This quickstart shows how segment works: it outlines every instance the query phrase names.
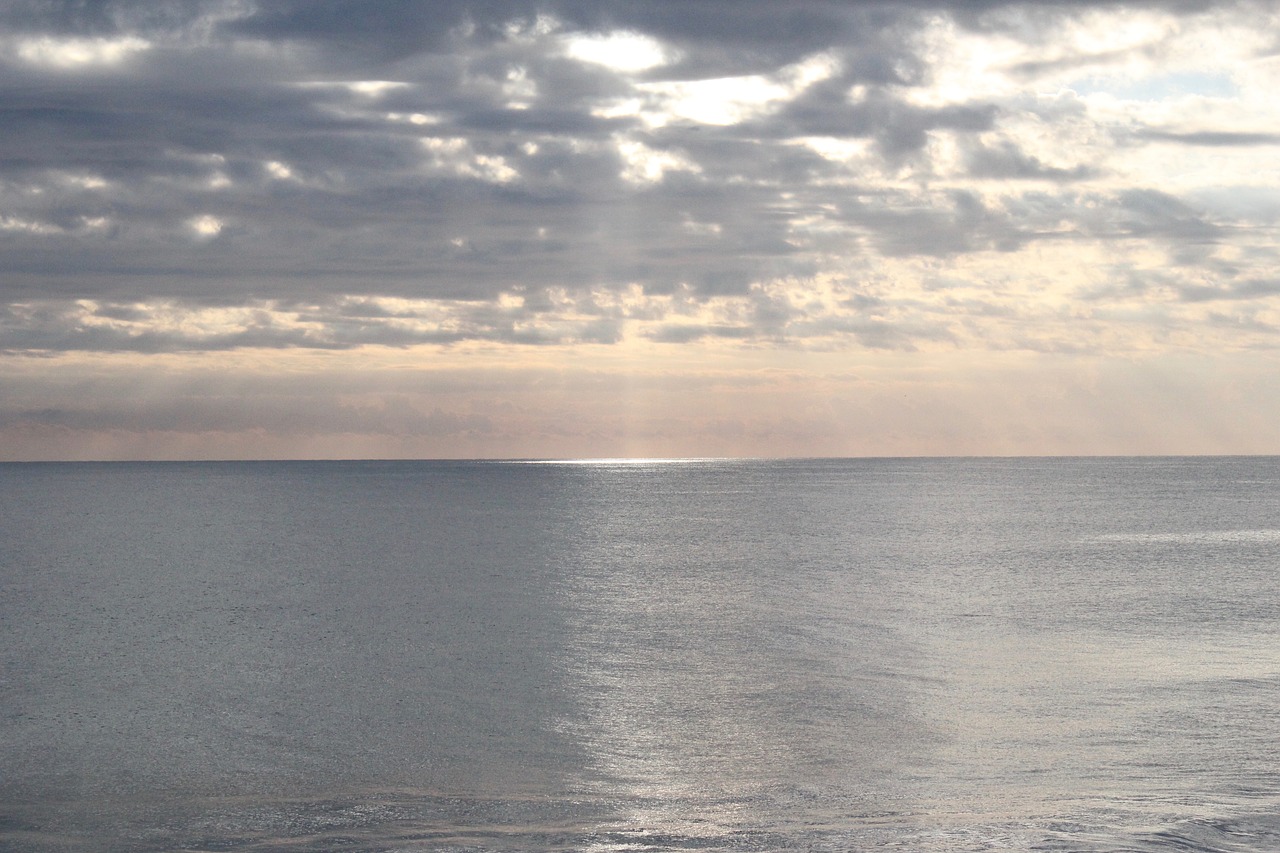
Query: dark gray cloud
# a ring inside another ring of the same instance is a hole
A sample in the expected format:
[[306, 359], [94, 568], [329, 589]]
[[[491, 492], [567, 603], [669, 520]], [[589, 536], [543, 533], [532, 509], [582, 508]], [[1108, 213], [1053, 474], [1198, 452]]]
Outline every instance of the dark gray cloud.
[[1221, 237], [1221, 228], [1209, 221], [1198, 211], [1174, 197], [1154, 189], [1133, 189], [1122, 192], [1112, 210], [1115, 215], [1111, 220], [1119, 232], [1127, 236], [1144, 238], [1157, 237], [1169, 240], [1189, 242], [1209, 242]]
[[1144, 141], [1168, 142], [1193, 146], [1216, 147], [1242, 147], [1280, 145], [1280, 133], [1247, 132], [1239, 131], [1211, 131], [1177, 132], [1146, 129], [1135, 134], [1136, 138]]
[[958, 190], [947, 194], [945, 199], [929, 199], [914, 204], [908, 200], [893, 206], [856, 201], [845, 207], [845, 220], [869, 233], [881, 254], [892, 257], [923, 255], [942, 257], [983, 250], [1013, 251], [1039, 235], [1027, 227], [1035, 223], [1013, 219], [1006, 211], [990, 208], [971, 191]]
[[856, 81], [847, 79], [813, 87], [769, 120], [750, 127], [749, 131], [763, 137], [823, 136], [873, 139], [888, 161], [895, 163], [925, 147], [930, 131], [941, 130], [975, 133], [991, 129], [998, 109], [994, 104], [971, 104], [933, 108], [926, 108], [907, 103], [896, 93], [883, 89], [872, 90], [866, 98], [856, 101], [849, 99], [848, 90]]
[[990, 146], [978, 145], [973, 147], [966, 153], [969, 172], [973, 177], [1001, 179], [1040, 180], [1063, 183], [1097, 177], [1100, 171], [1094, 167], [1083, 164], [1068, 168], [1049, 166], [1036, 157], [1022, 152], [1013, 142], [1006, 141]]
[[1200, 285], [1201, 286], [1185, 285], [1179, 288], [1180, 299], [1190, 302], [1201, 302], [1225, 300], [1247, 300], [1280, 295], [1280, 279], [1261, 280], [1257, 279], [1247, 279], [1242, 281], [1230, 282], [1222, 286]]

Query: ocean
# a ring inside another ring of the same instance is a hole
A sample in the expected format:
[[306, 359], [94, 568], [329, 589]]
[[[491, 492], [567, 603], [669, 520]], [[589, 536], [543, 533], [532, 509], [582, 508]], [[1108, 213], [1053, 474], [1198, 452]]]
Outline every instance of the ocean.
[[533, 462], [17, 463], [0, 465], [0, 850], [7, 851], [942, 851], [1260, 851], [1280, 849], [1280, 457]]

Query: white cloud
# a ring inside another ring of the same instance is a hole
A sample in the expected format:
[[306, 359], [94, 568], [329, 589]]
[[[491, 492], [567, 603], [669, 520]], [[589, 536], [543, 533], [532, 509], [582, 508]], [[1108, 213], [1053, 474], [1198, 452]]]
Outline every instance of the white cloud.
[[459, 137], [443, 138], [426, 137], [419, 141], [428, 154], [428, 168], [432, 171], [441, 171], [463, 177], [477, 178], [490, 183], [506, 183], [516, 180], [520, 174], [511, 167], [503, 156], [476, 153], [467, 139]]
[[603, 35], [569, 34], [562, 37], [563, 50], [568, 57], [584, 62], [600, 65], [615, 71], [632, 73], [647, 70], [670, 63], [678, 58], [677, 54], [652, 37], [632, 32], [616, 31]]
[[[792, 99], [812, 84], [829, 78], [839, 71], [839, 63], [826, 53], [783, 68], [773, 75], [751, 75], [694, 80], [643, 82], [635, 85], [635, 90], [644, 96], [643, 105], [639, 111], [651, 125], [660, 126], [679, 119], [710, 125], [728, 126], [740, 123], [765, 114]], [[619, 115], [626, 113], [620, 109], [622, 104], [636, 102], [623, 99], [611, 108]]]
[[220, 219], [207, 213], [188, 220], [187, 225], [196, 236], [202, 239], [211, 239], [219, 235], [223, 229], [225, 223]]
[[265, 170], [274, 178], [278, 180], [288, 180], [294, 177], [292, 170], [285, 164], [279, 161], [267, 161], [264, 165]]
[[35, 65], [66, 70], [117, 65], [134, 55], [147, 50], [152, 46], [149, 41], [135, 36], [126, 36], [115, 38], [57, 38], [46, 36], [12, 41], [10, 49], [22, 61]]
[[649, 96], [649, 104], [644, 111], [663, 118], [654, 124], [664, 124], [673, 119], [682, 119], [708, 125], [732, 125], [764, 113], [773, 105], [784, 100], [791, 94], [786, 86], [759, 75], [689, 81], [669, 81], [637, 84], [637, 90]]
[[62, 229], [45, 223], [13, 216], [0, 215], [0, 231], [19, 232], [24, 232], [41, 235], [46, 235], [60, 233]]
[[402, 81], [374, 80], [361, 80], [357, 81], [345, 81], [332, 84], [346, 89], [351, 92], [371, 98], [379, 98], [392, 91], [406, 87], [408, 84]]
[[655, 150], [636, 140], [620, 139], [617, 143], [617, 149], [625, 165], [621, 178], [630, 183], [643, 185], [660, 182], [668, 172], [675, 171], [687, 172], [696, 174], [701, 171], [700, 167], [678, 152]]

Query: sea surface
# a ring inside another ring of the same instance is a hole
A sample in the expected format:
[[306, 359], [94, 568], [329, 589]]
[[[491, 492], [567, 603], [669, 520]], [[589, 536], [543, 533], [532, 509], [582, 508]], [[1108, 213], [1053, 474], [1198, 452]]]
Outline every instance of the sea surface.
[[935, 459], [540, 463], [428, 462], [0, 464], [0, 851], [922, 851], [1280, 851], [1280, 458], [1245, 458]]

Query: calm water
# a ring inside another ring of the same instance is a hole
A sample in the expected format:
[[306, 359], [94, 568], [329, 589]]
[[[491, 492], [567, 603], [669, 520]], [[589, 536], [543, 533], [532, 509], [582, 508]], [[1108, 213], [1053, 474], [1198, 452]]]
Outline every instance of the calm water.
[[1262, 851], [1280, 847], [1280, 458], [1164, 459], [904, 460], [547, 464], [433, 462], [0, 465], [0, 851], [857, 850]]

